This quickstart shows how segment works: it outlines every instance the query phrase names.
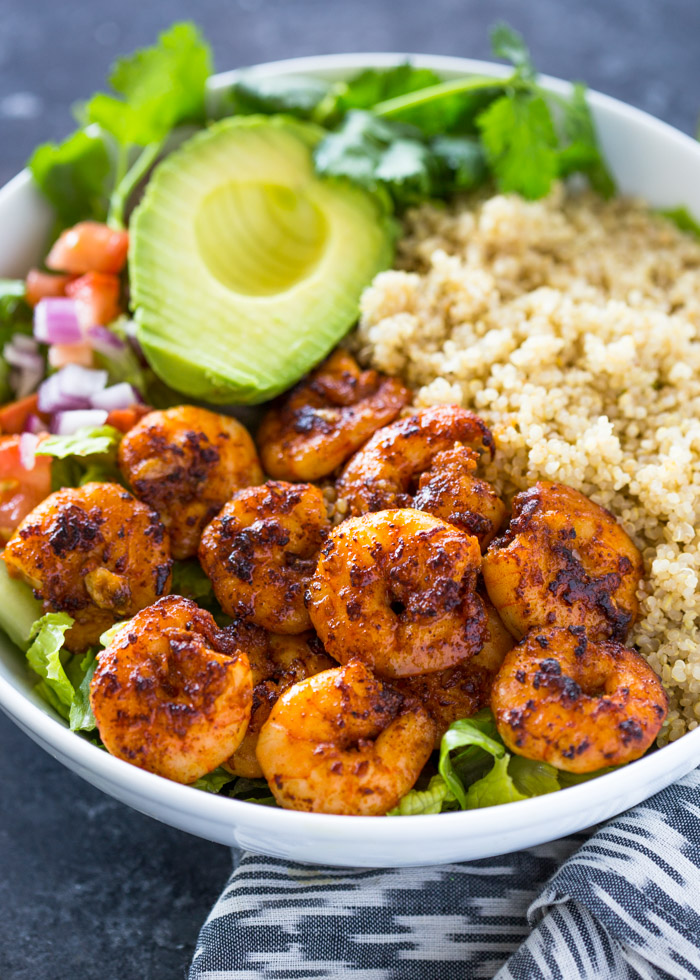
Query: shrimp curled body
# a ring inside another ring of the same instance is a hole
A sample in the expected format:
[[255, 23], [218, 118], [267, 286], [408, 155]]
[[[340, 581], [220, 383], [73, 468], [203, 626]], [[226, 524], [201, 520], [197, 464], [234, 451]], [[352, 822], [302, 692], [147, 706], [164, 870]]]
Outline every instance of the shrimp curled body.
[[436, 748], [439, 748], [442, 737], [453, 722], [469, 717], [490, 704], [492, 685], [506, 654], [514, 646], [514, 640], [501, 621], [489, 599], [482, 599], [486, 611], [487, 637], [482, 649], [472, 657], [442, 671], [411, 677], [399, 678], [393, 683], [397, 690], [419, 700], [424, 706], [436, 724]]
[[316, 565], [318, 554], [326, 538], [329, 524], [323, 493], [316, 486], [272, 481], [265, 485], [239, 491], [205, 530], [199, 548], [200, 561], [213, 586], [217, 598], [227, 615], [247, 620], [277, 633], [299, 633], [310, 628], [310, 619], [304, 604], [304, 592]]
[[169, 532], [173, 558], [184, 559], [195, 555], [203, 528], [237, 489], [262, 482], [263, 476], [253, 439], [238, 421], [197, 407], [187, 405], [149, 413], [123, 437], [119, 450], [119, 464], [123, 474], [136, 495], [158, 512]]
[[252, 676], [247, 656], [239, 648], [233, 631], [218, 628], [211, 614], [180, 596], [167, 597], [144, 610], [117, 630], [100, 657], [91, 683], [90, 700], [101, 738], [110, 753], [137, 766], [178, 782], [191, 783], [222, 764], [238, 747], [245, 734], [250, 715], [252, 698]]
[[265, 470], [275, 478], [293, 480], [316, 480], [332, 472], [365, 443], [375, 430], [396, 418], [401, 410], [410, 401], [411, 393], [396, 379], [382, 375], [373, 370], [361, 371], [354, 359], [346, 351], [336, 350], [320, 367], [268, 411], [261, 423], [257, 439]]
[[576, 773], [594, 772], [604, 767], [624, 764], [640, 757], [654, 741], [667, 714], [667, 697], [660, 680], [640, 654], [613, 641], [588, 639], [582, 626], [550, 628], [541, 632], [533, 631], [507, 655], [495, 681], [492, 696], [492, 706], [500, 735], [512, 751], [528, 758], [547, 762], [560, 769]]
[[335, 662], [325, 654], [318, 638], [312, 632], [296, 635], [276, 635], [254, 627], [247, 627], [244, 631], [238, 623], [238, 638], [248, 657], [252, 669], [253, 693], [251, 717], [245, 737], [236, 751], [223, 766], [235, 775], [250, 778], [261, 778], [263, 773], [255, 755], [260, 731], [278, 697], [294, 684], [336, 666]]
[[63, 611], [72, 616], [75, 621], [65, 638], [66, 648], [78, 653], [97, 642], [101, 634], [119, 618], [131, 616], [170, 591], [171, 561], [167, 534], [156, 513], [119, 485], [108, 483], [89, 483], [77, 488], [64, 488], [50, 495], [24, 519], [2, 554], [11, 575], [21, 578], [33, 587], [46, 612]]
[[479, 652], [486, 636], [484, 605], [474, 590], [481, 560], [478, 541], [439, 519], [412, 509], [380, 511], [347, 520], [334, 529], [322, 551], [317, 570], [308, 587], [307, 602], [311, 619], [328, 653], [343, 664], [356, 657], [385, 677], [407, 676], [441, 670]]
[[489, 596], [507, 627], [518, 640], [531, 629], [549, 626], [583, 625], [589, 635], [624, 642], [638, 612], [637, 591], [643, 571], [642, 556], [627, 534], [610, 513], [571, 487], [542, 480], [513, 499], [513, 517], [505, 534], [491, 544], [483, 559], [483, 576]]
[[290, 688], [279, 698], [262, 728], [257, 746], [257, 758], [277, 802], [285, 808], [307, 811], [354, 815], [381, 815], [390, 810], [415, 783], [432, 750], [434, 739], [434, 726], [425, 709], [415, 702], [408, 701], [380, 681], [358, 660], [344, 666], [325, 671]]
[[505, 507], [489, 484], [473, 475], [480, 452], [494, 455], [494, 438], [484, 422], [471, 412], [454, 405], [441, 405], [419, 411], [380, 430], [348, 463], [336, 485], [338, 497], [347, 500], [350, 513], [354, 516], [383, 509], [411, 507], [432, 513], [477, 536], [484, 545], [494, 536], [505, 514]]

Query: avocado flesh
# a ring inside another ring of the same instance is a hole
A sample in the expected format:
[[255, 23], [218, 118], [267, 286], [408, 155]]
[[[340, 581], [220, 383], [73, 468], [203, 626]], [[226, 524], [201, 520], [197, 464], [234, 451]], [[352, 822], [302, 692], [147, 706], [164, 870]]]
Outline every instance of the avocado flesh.
[[130, 286], [140, 342], [153, 369], [169, 385], [191, 397], [217, 403], [259, 403], [285, 390], [329, 352], [357, 319], [360, 294], [377, 272], [391, 265], [395, 226], [375, 197], [346, 181], [321, 180], [314, 174], [311, 150], [323, 132], [317, 127], [285, 117], [246, 116], [224, 120], [194, 137], [157, 167], [132, 218], [130, 229]]

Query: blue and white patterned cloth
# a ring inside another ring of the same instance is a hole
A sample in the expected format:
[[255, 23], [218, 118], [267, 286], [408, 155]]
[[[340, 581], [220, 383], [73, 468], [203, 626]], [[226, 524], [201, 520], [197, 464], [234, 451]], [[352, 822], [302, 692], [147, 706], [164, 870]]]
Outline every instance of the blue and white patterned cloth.
[[700, 980], [700, 770], [696, 770], [663, 792], [588, 835], [578, 835], [510, 855], [448, 866], [391, 870], [343, 870], [311, 867], [244, 853], [201, 931], [188, 980], [429, 980], [669, 980]]

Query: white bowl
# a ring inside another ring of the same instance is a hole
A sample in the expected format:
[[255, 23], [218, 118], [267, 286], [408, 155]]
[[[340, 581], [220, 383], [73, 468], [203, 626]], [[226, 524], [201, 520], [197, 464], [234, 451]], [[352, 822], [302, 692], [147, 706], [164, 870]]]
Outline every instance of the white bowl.
[[[22, 656], [6, 638], [0, 636], [0, 706], [28, 735], [60, 761], [106, 793], [163, 822], [210, 840], [298, 861], [339, 866], [392, 867], [435, 864], [486, 857], [550, 841], [608, 818], [646, 799], [695, 767], [700, 759], [700, 729], [617, 772], [554, 794], [493, 808], [438, 815], [378, 819], [290, 812], [219, 797], [165, 780], [115, 758], [72, 733], [32, 689], [36, 679], [27, 669]], [[700, 218], [700, 144], [649, 115], [608, 97], [592, 92], [589, 98], [605, 154], [623, 192], [644, 196], [656, 208], [684, 205]], [[51, 215], [24, 171], [0, 191], [0, 277], [21, 275], [43, 255]], [[431, 68], [448, 79], [468, 73], [503, 74], [503, 66], [463, 59], [421, 55], [367, 54], [304, 58], [259, 66], [254, 70], [263, 75], [311, 74], [339, 80], [366, 66], [391, 66], [408, 58], [418, 65]], [[567, 92], [567, 83], [545, 77], [544, 84], [555, 91]], [[213, 79], [213, 91], [227, 84], [236, 73], [225, 73]]]

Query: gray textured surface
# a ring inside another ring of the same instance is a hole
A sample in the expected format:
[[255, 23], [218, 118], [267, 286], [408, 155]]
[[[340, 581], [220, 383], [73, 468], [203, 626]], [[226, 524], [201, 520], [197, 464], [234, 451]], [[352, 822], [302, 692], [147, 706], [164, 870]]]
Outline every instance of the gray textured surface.
[[[218, 69], [289, 56], [357, 50], [421, 51], [488, 57], [487, 25], [502, 17], [525, 33], [540, 69], [554, 75], [584, 79], [592, 86], [643, 108], [688, 132], [694, 131], [700, 106], [700, 63], [696, 52], [700, 31], [700, 4], [695, 0], [467, 0], [287, 0], [134, 0], [77, 2], [73, 0], [0, 0], [0, 183], [19, 169], [37, 141], [63, 136], [71, 127], [70, 105], [102, 85], [107, 66], [115, 55], [151, 41], [156, 32], [180, 17], [195, 18], [213, 40]], [[184, 976], [199, 925], [228, 872], [229, 852], [162, 826], [106, 798], [57, 764], [0, 716], [0, 976], [4, 980], [166, 980]]]

